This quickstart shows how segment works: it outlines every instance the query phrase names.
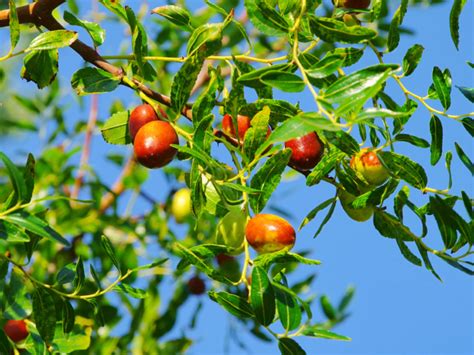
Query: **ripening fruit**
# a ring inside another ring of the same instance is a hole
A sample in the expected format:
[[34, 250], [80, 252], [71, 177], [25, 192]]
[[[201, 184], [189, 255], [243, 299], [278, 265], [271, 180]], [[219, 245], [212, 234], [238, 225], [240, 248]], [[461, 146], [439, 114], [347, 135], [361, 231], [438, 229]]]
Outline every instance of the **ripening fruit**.
[[354, 220], [359, 222], [363, 222], [368, 220], [372, 216], [374, 211], [374, 207], [370, 206], [358, 209], [351, 207], [350, 205], [357, 197], [350, 193], [342, 189], [338, 189], [337, 193], [342, 206], [347, 215]]
[[196, 295], [200, 295], [204, 293], [206, 289], [206, 287], [204, 281], [198, 276], [194, 276], [188, 280], [187, 286], [190, 293]]
[[159, 119], [155, 111], [151, 105], [147, 104], [143, 104], [138, 106], [131, 112], [128, 125], [129, 125], [129, 133], [133, 142], [136, 135], [140, 128], [149, 122], [154, 121]]
[[245, 232], [247, 241], [258, 253], [269, 253], [284, 250], [289, 250], [294, 246], [296, 237], [294, 228], [284, 219], [278, 216], [270, 214], [258, 214], [248, 221]]
[[171, 212], [175, 219], [177, 223], [181, 223], [191, 214], [192, 210], [191, 194], [191, 190], [187, 188], [182, 188], [174, 193], [171, 203]]
[[336, 3], [336, 7], [340, 7], [352, 9], [366, 9], [368, 8], [370, 4], [370, 0], [336, 0], [335, 3]]
[[135, 138], [134, 145], [134, 149], [135, 155], [139, 163], [148, 168], [159, 168], [166, 165], [172, 161], [177, 152], [176, 148], [172, 147], [171, 144], [179, 144], [179, 140], [175, 130], [173, 128], [168, 122], [162, 121], [151, 121], [140, 128]]
[[26, 322], [23, 320], [8, 320], [5, 324], [3, 328], [4, 331], [7, 336], [14, 342], [19, 342], [23, 340], [27, 337], [29, 333], [26, 326]]
[[[240, 141], [243, 141], [245, 134], [251, 125], [251, 119], [247, 116], [241, 115], [237, 115], [237, 125], [238, 133]], [[228, 136], [233, 138], [237, 138], [236, 132], [231, 115], [227, 114], [223, 116], [222, 124], [222, 128], [224, 133]]]
[[367, 183], [378, 186], [384, 183], [388, 179], [389, 175], [387, 169], [383, 166], [378, 157], [376, 153], [368, 148], [363, 148], [359, 153], [352, 157], [350, 164], [351, 168], [357, 172], [365, 179]]
[[289, 165], [297, 170], [304, 171], [308, 171], [315, 167], [322, 157], [324, 149], [324, 147], [318, 136], [314, 131], [308, 134], [285, 142], [285, 147], [292, 149], [292, 154], [290, 160]]
[[233, 249], [233, 252], [229, 251], [230, 254], [237, 255], [243, 252], [244, 246], [245, 231], [245, 227], [247, 222], [247, 215], [239, 208], [230, 210], [225, 216], [220, 219], [217, 227], [215, 244], [222, 245]]

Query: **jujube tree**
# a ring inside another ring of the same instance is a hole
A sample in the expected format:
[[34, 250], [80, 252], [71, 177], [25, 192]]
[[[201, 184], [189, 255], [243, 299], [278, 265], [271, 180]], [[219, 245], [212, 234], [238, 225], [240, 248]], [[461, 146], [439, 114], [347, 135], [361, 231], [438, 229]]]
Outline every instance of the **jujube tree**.
[[[351, 340], [331, 330], [348, 317], [347, 308], [355, 290], [349, 288], [337, 306], [325, 296], [319, 297], [322, 312], [313, 318], [314, 299], [305, 297], [302, 290], [311, 286], [312, 277], [298, 280], [298, 266], [317, 267], [320, 263], [299, 250], [297, 233], [325, 213], [314, 236], [323, 233], [326, 222], [347, 217], [333, 214], [339, 202], [349, 217], [361, 222], [373, 221], [374, 232], [393, 240], [403, 256], [414, 265], [423, 266], [440, 279], [430, 260], [435, 257], [472, 276], [472, 201], [467, 192], [456, 190], [450, 169], [452, 160], [458, 158], [467, 169], [459, 174], [472, 174], [473, 165], [464, 147], [443, 140], [443, 120], [454, 120], [473, 136], [473, 113], [450, 113], [453, 80], [449, 69], [433, 68], [432, 83], [425, 93], [413, 93], [404, 83], [422, 61], [423, 45], [415, 44], [405, 54], [402, 63], [386, 63], [383, 55], [397, 50], [409, 2], [365, 1], [278, 0], [204, 1], [205, 11], [190, 11], [184, 1], [144, 11], [110, 0], [99, 0], [102, 17], [95, 8], [89, 20], [82, 19], [89, 10], [79, 1], [41, 0], [30, 3], [9, 0], [8, 7], [0, 11], [0, 26], [10, 29], [10, 50], [1, 58], [0, 79], [5, 86], [19, 75], [41, 92], [32, 98], [21, 92], [0, 92], [5, 126], [37, 132], [39, 128], [13, 115], [12, 102], [31, 116], [46, 116], [53, 127], [44, 149], [24, 156], [25, 164], [0, 152], [0, 301], [1, 319], [0, 353], [21, 350], [31, 353], [87, 351], [105, 353], [116, 350], [166, 354], [182, 353], [193, 343], [186, 335], [170, 340], [162, 340], [174, 329], [180, 309], [191, 296], [204, 294], [237, 319], [241, 327], [261, 340], [276, 340], [282, 354], [302, 354], [298, 337]], [[333, 198], [315, 202], [297, 230], [267, 203], [289, 169], [304, 178], [308, 189], [333, 190]], [[66, 104], [61, 96], [65, 84], [57, 78], [65, 66], [57, 50], [68, 46], [84, 60], [84, 68], [75, 68], [69, 84], [80, 102], [90, 94], [90, 117], [71, 129], [65, 116]], [[101, 180], [97, 167], [89, 164], [91, 139], [97, 126], [107, 144], [134, 147], [106, 157], [123, 170], [112, 185]], [[106, 40], [103, 26], [110, 21], [127, 29], [128, 53], [102, 53], [100, 47]], [[431, 186], [424, 165], [442, 170], [443, 149], [450, 146], [457, 152], [443, 155], [449, 177], [446, 190]], [[150, 169], [158, 169], [169, 185], [162, 200], [141, 188], [150, 175]], [[130, 101], [114, 100], [104, 121], [98, 119], [98, 97], [111, 95], [122, 86], [127, 88]], [[425, 123], [430, 141], [410, 133], [408, 122], [421, 109], [431, 117]], [[454, 46], [459, 47], [459, 17], [466, 1], [455, 0], [448, 20]], [[399, 141], [413, 145], [413, 149], [430, 149], [430, 162], [419, 162], [397, 151]], [[120, 338], [109, 334], [121, 321], [122, 307], [131, 313], [126, 332]], [[287, 100], [274, 98], [274, 92], [297, 93], [305, 91], [313, 100], [310, 105], [300, 105], [298, 96], [289, 95]], [[168, 304], [160, 306], [162, 290], [170, 277], [175, 281]], [[423, 227], [419, 235], [403, 216], [411, 210]], [[137, 197], [151, 206], [137, 215], [132, 213]], [[352, 68], [364, 55], [372, 58], [374, 64], [356, 70]], [[456, 84], [467, 100], [474, 102], [474, 89]], [[441, 251], [429, 245], [426, 235], [441, 239]], [[78, 148], [70, 145], [83, 133], [84, 141]], [[425, 198], [423, 206], [414, 204], [413, 195]], [[391, 83], [403, 94], [403, 101], [397, 100]], [[76, 151], [82, 151], [79, 164], [71, 160]], [[200, 305], [189, 321], [194, 326]], [[22, 61], [21, 72], [13, 68]]]

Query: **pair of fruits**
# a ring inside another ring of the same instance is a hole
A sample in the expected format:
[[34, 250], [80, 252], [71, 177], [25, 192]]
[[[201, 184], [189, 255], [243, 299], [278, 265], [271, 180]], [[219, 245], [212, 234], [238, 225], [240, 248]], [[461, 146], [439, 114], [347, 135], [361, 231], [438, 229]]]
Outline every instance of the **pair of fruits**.
[[[352, 157], [350, 164], [351, 168], [366, 182], [369, 189], [372, 187], [378, 186], [382, 184], [388, 179], [389, 175], [387, 170], [380, 161], [375, 151], [368, 148], [364, 148], [359, 153]], [[346, 213], [354, 220], [362, 222], [368, 220], [372, 215], [374, 211], [374, 206], [368, 206], [358, 209], [351, 207], [351, 203], [358, 197], [340, 188], [338, 191], [338, 196], [341, 202], [341, 204]]]
[[[285, 142], [285, 147], [292, 149], [289, 165], [295, 169], [304, 172], [313, 169], [321, 159], [324, 151], [324, 147], [318, 136], [314, 131], [308, 134]], [[240, 115], [237, 116], [237, 130], [234, 126], [232, 118], [228, 113], [223, 117], [222, 124], [223, 132], [228, 136], [235, 139], [237, 138], [237, 132], [240, 140], [242, 142], [247, 131], [251, 126], [251, 120], [248, 116]], [[267, 137], [270, 133], [270, 127], [268, 130]]]
[[28, 333], [26, 322], [23, 320], [8, 320], [5, 324], [3, 328], [4, 331], [7, 336], [14, 342], [19, 342], [27, 338], [29, 331]]
[[169, 122], [160, 120], [152, 106], [147, 104], [142, 104], [134, 109], [130, 114], [129, 123], [129, 131], [134, 147], [134, 151], [137, 161], [142, 165], [150, 169], [163, 167], [171, 162], [175, 156], [178, 150], [170, 145], [175, 144], [179, 144], [179, 139], [176, 132]]

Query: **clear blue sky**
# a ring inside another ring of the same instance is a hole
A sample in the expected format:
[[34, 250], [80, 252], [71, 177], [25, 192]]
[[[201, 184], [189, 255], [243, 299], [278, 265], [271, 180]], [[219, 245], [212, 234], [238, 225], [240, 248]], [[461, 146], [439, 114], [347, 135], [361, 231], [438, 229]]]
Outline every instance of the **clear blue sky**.
[[[415, 267], [403, 259], [394, 241], [379, 236], [370, 222], [358, 223], [350, 220], [338, 205], [334, 217], [317, 239], [313, 241], [312, 236], [317, 228], [317, 222], [309, 225], [298, 234], [295, 250], [311, 250], [311, 256], [324, 262], [318, 269], [318, 277], [312, 289], [317, 295], [326, 294], [337, 301], [348, 285], [356, 285], [356, 296], [350, 309], [352, 316], [334, 331], [354, 338], [352, 342], [345, 343], [301, 337], [301, 343], [309, 354], [474, 354], [474, 286], [471, 278], [432, 257], [435, 267], [445, 282], [440, 282], [424, 269]], [[433, 65], [450, 68], [455, 85], [474, 86], [473, 71], [465, 64], [466, 60], [473, 61], [474, 47], [472, 16], [474, 12], [473, 1], [468, 1], [461, 22], [461, 50], [456, 52], [449, 36], [448, 21], [451, 0], [443, 4], [428, 8], [423, 7], [411, 8], [406, 16], [404, 25], [415, 30], [415, 36], [402, 37], [401, 45], [394, 54], [386, 55], [386, 61], [399, 63], [408, 48], [417, 42], [425, 46], [423, 59], [417, 71], [404, 81], [410, 90], [423, 95], [430, 84]], [[235, 321], [231, 330], [229, 321], [233, 319], [216, 304], [206, 300], [196, 329], [189, 332], [189, 336], [197, 340], [190, 354], [222, 354], [226, 337], [238, 334], [254, 354], [277, 354], [276, 343], [266, 344], [247, 334]], [[290, 221], [296, 226], [313, 207], [333, 194], [333, 190], [322, 184], [307, 190], [303, 177], [281, 185], [270, 203], [288, 208], [294, 216]], [[100, 171], [104, 180], [112, 182], [119, 170], [102, 160], [105, 153], [124, 152], [130, 148], [111, 146], [104, 143], [98, 133], [94, 138], [92, 149], [94, 153], [91, 163], [103, 167]], [[445, 130], [445, 151], [454, 149], [454, 141], [459, 142], [472, 155], [471, 141], [459, 124], [443, 119]], [[83, 66], [76, 54], [68, 49], [60, 51], [60, 75], [66, 89], [71, 73]], [[31, 137], [23, 136], [0, 141], [0, 149], [9, 152], [24, 151], [25, 147], [34, 152], [45, 143], [40, 140], [32, 143]], [[121, 88], [112, 94], [100, 96], [100, 119], [106, 119], [110, 100], [121, 97], [131, 108], [140, 101], [126, 89]], [[429, 113], [421, 108], [412, 119], [408, 127], [409, 132], [429, 140]], [[158, 199], [164, 198], [167, 187], [159, 171], [153, 171], [144, 189]], [[472, 181], [455, 155], [453, 169], [456, 188], [472, 192]], [[169, 337], [178, 336], [185, 330], [199, 299], [191, 299], [181, 311], [176, 329]], [[84, 109], [80, 108], [73, 94], [63, 99], [73, 105], [67, 114], [71, 128], [77, 119], [86, 117], [89, 98], [85, 99]], [[429, 150], [415, 149], [405, 143], [399, 143], [396, 148], [427, 167], [429, 159]], [[440, 163], [435, 169], [428, 168], [431, 187], [444, 188], [448, 178]], [[472, 111], [473, 106], [454, 88], [451, 112], [462, 113]], [[116, 54], [119, 31], [109, 31], [101, 54]], [[311, 96], [279, 96], [295, 102], [299, 99], [304, 110], [313, 110]], [[375, 62], [374, 56], [368, 52], [356, 67], [365, 66]], [[433, 227], [429, 240], [434, 247], [440, 247], [440, 238]], [[302, 265], [300, 274], [291, 280], [295, 281], [314, 270]], [[33, 91], [33, 84], [16, 83], [19, 87]], [[314, 304], [315, 319], [321, 319], [319, 306]], [[400, 91], [391, 85], [393, 96], [401, 99]], [[126, 1], [129, 5], [136, 9], [141, 1]], [[148, 206], [140, 203], [136, 207], [136, 213]], [[154, 1], [150, 6], [160, 6], [165, 1]], [[242, 352], [233, 344], [230, 352]], [[415, 200], [421, 205], [426, 197]]]

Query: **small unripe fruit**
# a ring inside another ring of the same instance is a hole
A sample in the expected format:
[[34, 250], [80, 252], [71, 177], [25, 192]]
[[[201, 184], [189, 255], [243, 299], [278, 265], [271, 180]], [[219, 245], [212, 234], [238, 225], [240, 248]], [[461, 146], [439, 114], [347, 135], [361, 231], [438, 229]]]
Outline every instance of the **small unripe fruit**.
[[134, 145], [134, 149], [135, 155], [139, 163], [148, 168], [159, 168], [166, 165], [172, 161], [178, 150], [170, 145], [173, 144], [179, 144], [179, 139], [174, 129], [168, 122], [162, 121], [152, 121], [140, 128], [135, 138]]
[[367, 183], [377, 186], [382, 184], [388, 179], [389, 175], [388, 171], [382, 164], [379, 159], [377, 155], [374, 151], [367, 148], [363, 148], [359, 153], [352, 157], [350, 164], [351, 168], [357, 172], [365, 179]]
[[206, 288], [204, 281], [198, 276], [195, 276], [188, 280], [187, 286], [190, 293], [196, 295], [200, 295], [204, 293]]
[[267, 253], [276, 252], [282, 250], [289, 250], [294, 246], [296, 237], [294, 229], [288, 221], [278, 216], [270, 214], [258, 214], [248, 221], [245, 232], [247, 241], [258, 253]]
[[171, 203], [171, 212], [175, 219], [177, 223], [181, 223], [191, 214], [192, 210], [191, 194], [191, 190], [187, 188], [182, 188], [174, 193]]
[[324, 147], [318, 136], [314, 131], [308, 134], [285, 142], [285, 147], [290, 148], [292, 152], [290, 160], [289, 165], [297, 170], [304, 171], [310, 170], [316, 166], [320, 161], [324, 151]]
[[26, 322], [23, 320], [8, 320], [5, 324], [3, 328], [4, 331], [7, 336], [14, 342], [19, 342], [23, 340], [27, 337], [29, 333], [26, 326]]
[[335, 3], [336, 3], [336, 7], [340, 7], [352, 9], [366, 9], [368, 8], [370, 4], [370, 0], [336, 0]]
[[154, 121], [159, 119], [155, 111], [151, 105], [147, 104], [143, 104], [138, 106], [131, 112], [129, 120], [129, 133], [133, 142], [136, 135], [140, 128], [149, 122]]
[[[251, 120], [248, 116], [238, 115], [237, 118], [237, 129], [240, 141], [243, 141], [245, 134], [251, 125]], [[222, 128], [224, 133], [228, 136], [233, 138], [237, 138], [235, 127], [231, 115], [227, 114], [223, 116], [222, 124]]]
[[342, 206], [344, 210], [350, 218], [356, 221], [361, 222], [366, 221], [372, 217], [374, 211], [374, 207], [370, 206], [365, 207], [356, 209], [350, 206], [350, 205], [357, 197], [346, 191], [342, 189], [338, 189], [337, 193]]
[[242, 253], [244, 248], [245, 228], [247, 220], [247, 215], [242, 210], [238, 209], [231, 209], [225, 216], [221, 218], [217, 226], [216, 236], [215, 240], [216, 244], [223, 245], [233, 249], [233, 251], [228, 253], [235, 255]]

